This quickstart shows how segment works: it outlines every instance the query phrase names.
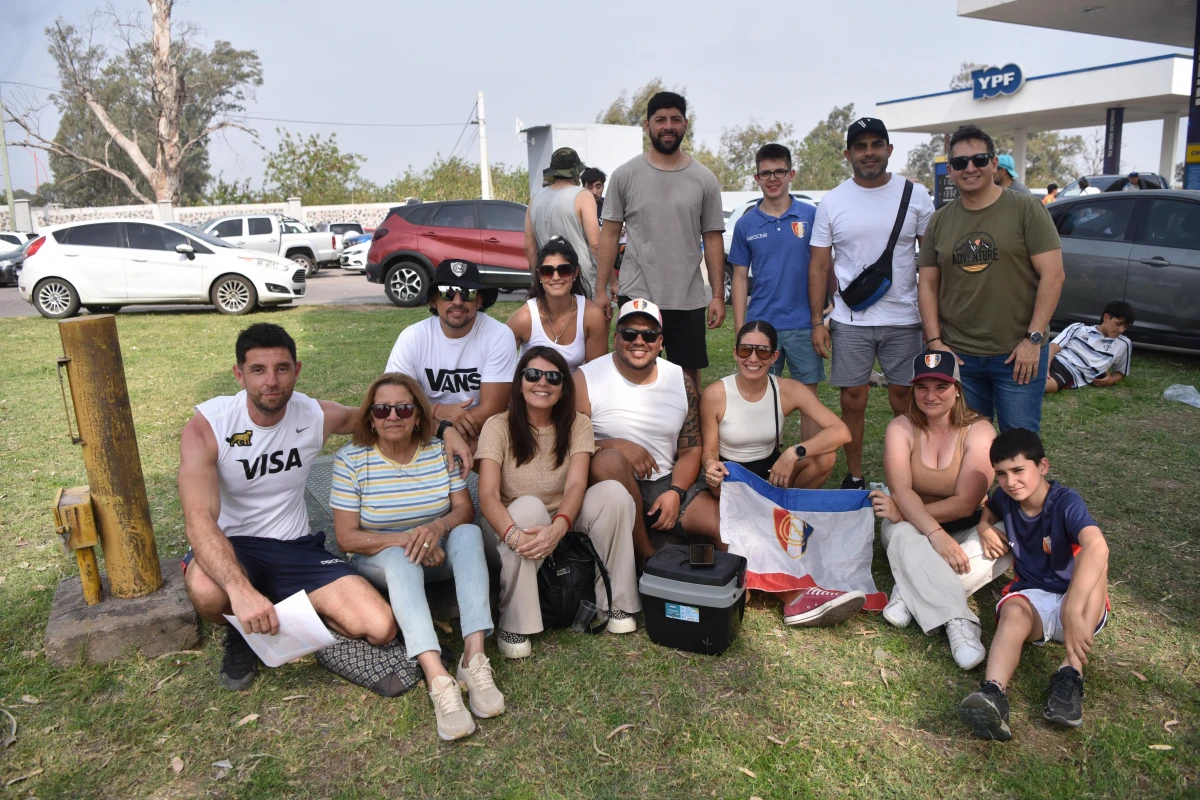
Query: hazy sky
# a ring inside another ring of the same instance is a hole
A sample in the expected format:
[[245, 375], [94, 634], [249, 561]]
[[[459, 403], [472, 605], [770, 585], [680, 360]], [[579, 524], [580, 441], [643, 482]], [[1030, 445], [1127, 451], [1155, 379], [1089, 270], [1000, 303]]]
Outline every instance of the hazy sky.
[[[633, 90], [655, 76], [682, 87], [695, 113], [695, 135], [715, 148], [722, 128], [756, 119], [791, 121], [800, 137], [835, 106], [853, 102], [859, 114], [873, 113], [875, 102], [943, 90], [961, 62], [1020, 63], [1028, 76], [1173, 52], [1165, 46], [957, 18], [955, 0], [858, 0], [853, 3], [813, 0], [789, 3], [750, 4], [697, 0], [687, 3], [627, 2], [421, 2], [213, 0], [179, 0], [173, 17], [201, 24], [207, 44], [219, 38], [260, 54], [265, 79], [248, 108], [251, 115], [305, 120], [381, 123], [454, 123], [444, 128], [361, 128], [254, 121], [264, 146], [274, 148], [277, 125], [301, 134], [336, 132], [342, 148], [365, 155], [364, 175], [385, 183], [409, 165], [424, 167], [439, 153], [449, 156], [480, 90], [484, 91], [490, 160], [524, 164], [527, 155], [515, 132], [515, 123], [589, 122], [624, 89]], [[78, 25], [109, 0], [38, 0], [7, 4], [0, 34], [0, 80], [58, 86], [43, 30], [59, 16]], [[210, 144], [213, 173], [261, 182], [261, 150], [247, 134], [233, 132]], [[1125, 125], [1122, 168], [1157, 171], [1161, 122]], [[23, 150], [11, 149], [14, 188], [34, 188], [34, 158]], [[896, 134], [893, 168], [903, 169], [908, 148], [925, 139], [923, 134]], [[5, 103], [17, 101], [22, 90], [44, 98], [44, 93], [3, 85]], [[139, 0], [111, 0], [118, 10], [149, 10]], [[57, 121], [51, 107], [43, 115], [43, 133], [53, 134]], [[22, 133], [10, 123], [6, 130], [10, 142]], [[477, 143], [468, 157], [478, 159]]]

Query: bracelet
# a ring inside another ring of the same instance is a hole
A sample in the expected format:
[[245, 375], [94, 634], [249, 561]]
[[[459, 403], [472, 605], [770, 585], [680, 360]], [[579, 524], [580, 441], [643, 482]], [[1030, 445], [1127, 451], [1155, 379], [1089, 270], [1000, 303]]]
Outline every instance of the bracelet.
[[552, 518], [552, 523], [559, 518], [562, 518], [566, 521], [568, 530], [571, 530], [573, 526], [573, 521], [570, 516], [569, 516], [564, 513], [556, 513]]
[[938, 336], [930, 339], [926, 340], [925, 344], [927, 345], [931, 344], [936, 341], [941, 341], [942, 337]]
[[445, 519], [440, 517], [436, 520], [442, 523], [444, 529], [443, 534], [444, 535], [448, 534], [450, 530], [449, 526]]
[[940, 531], [945, 533], [944, 529], [940, 526], [938, 526], [927, 534], [925, 534], [927, 538], [931, 537], [933, 533]]

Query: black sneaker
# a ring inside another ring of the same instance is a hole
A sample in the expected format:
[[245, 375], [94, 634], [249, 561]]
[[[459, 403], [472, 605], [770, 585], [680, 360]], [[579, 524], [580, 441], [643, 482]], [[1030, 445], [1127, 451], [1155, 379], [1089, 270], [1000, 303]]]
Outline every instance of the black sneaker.
[[1075, 668], [1068, 665], [1060, 668], [1052, 675], [1047, 689], [1048, 699], [1043, 711], [1044, 718], [1052, 723], [1070, 727], [1080, 727], [1083, 721], [1082, 706], [1082, 698], [1084, 693], [1083, 678]]
[[967, 696], [960, 705], [958, 711], [960, 718], [972, 727], [973, 732], [978, 738], [1002, 741], [1009, 741], [1012, 737], [1008, 723], [1009, 715], [1009, 704], [1005, 694], [998, 685], [990, 681], [984, 681], [979, 690]]
[[866, 490], [866, 485], [863, 477], [856, 478], [849, 474], [847, 474], [841, 483], [840, 489], [859, 490]]
[[241, 634], [231, 626], [226, 630], [224, 655], [220, 675], [220, 682], [223, 687], [232, 691], [242, 691], [249, 687], [256, 677], [258, 670], [258, 662], [257, 657]]

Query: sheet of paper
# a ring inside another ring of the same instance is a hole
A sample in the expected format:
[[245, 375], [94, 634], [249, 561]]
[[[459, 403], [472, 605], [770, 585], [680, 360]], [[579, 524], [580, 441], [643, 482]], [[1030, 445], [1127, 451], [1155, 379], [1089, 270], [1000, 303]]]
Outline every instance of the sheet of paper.
[[334, 644], [336, 641], [318, 616], [306, 593], [302, 590], [275, 605], [280, 631], [275, 635], [246, 632], [234, 616], [224, 615], [231, 625], [239, 631], [256, 654], [269, 667], [276, 667]]

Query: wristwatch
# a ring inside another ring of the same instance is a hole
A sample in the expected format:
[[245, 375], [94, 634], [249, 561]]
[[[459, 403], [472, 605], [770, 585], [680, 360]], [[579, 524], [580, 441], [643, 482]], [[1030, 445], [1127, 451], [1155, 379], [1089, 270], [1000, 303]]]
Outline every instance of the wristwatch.
[[797, 444], [794, 448], [794, 451], [798, 459], [802, 459], [806, 457], [807, 452], [805, 447], [801, 444]]
[[686, 499], [686, 491], [679, 487], [672, 485], [667, 488], [671, 491], [675, 492], [679, 497], [681, 505]]
[[439, 424], [437, 431], [437, 438], [441, 439], [444, 438], [444, 433], [447, 428], [452, 426], [452, 423], [448, 420], [442, 420]]
[[1043, 333], [1034, 331], [1027, 333], [1027, 339], [1036, 346], [1040, 346], [1043, 342], [1045, 337]]

